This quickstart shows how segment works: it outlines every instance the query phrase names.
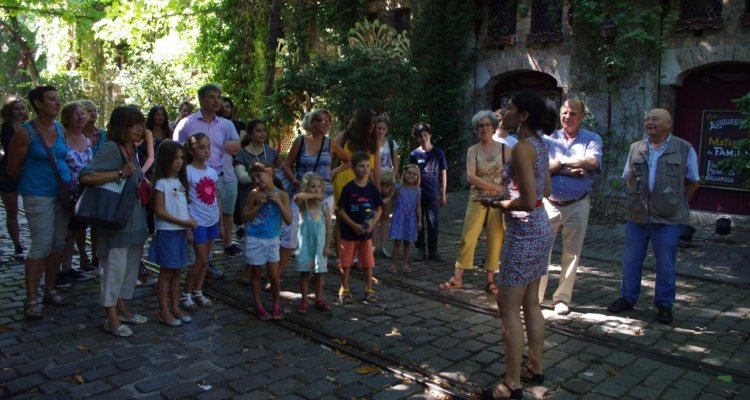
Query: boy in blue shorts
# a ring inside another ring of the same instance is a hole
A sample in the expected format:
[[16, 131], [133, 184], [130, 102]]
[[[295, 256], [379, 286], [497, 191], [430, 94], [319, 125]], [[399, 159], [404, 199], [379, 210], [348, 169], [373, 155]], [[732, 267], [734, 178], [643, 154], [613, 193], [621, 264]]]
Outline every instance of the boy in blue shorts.
[[378, 299], [372, 287], [372, 279], [374, 264], [374, 258], [372, 250], [372, 231], [376, 227], [381, 214], [382, 199], [379, 190], [369, 180], [371, 170], [369, 154], [364, 152], [355, 152], [350, 160], [356, 178], [345, 185], [338, 200], [336, 214], [341, 222], [341, 240], [339, 246], [341, 287], [339, 291], [339, 303], [352, 303], [353, 299], [349, 287], [349, 279], [351, 267], [356, 253], [363, 271], [364, 277], [365, 300], [370, 303], [377, 303]]

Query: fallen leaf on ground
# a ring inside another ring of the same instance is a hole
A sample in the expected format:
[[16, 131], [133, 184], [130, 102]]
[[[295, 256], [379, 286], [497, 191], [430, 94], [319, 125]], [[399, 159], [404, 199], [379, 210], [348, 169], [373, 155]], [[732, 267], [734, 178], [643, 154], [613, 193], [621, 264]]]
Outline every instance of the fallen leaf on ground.
[[355, 372], [360, 375], [364, 375], [372, 373], [379, 373], [380, 369], [376, 367], [370, 366], [365, 366], [358, 368]]

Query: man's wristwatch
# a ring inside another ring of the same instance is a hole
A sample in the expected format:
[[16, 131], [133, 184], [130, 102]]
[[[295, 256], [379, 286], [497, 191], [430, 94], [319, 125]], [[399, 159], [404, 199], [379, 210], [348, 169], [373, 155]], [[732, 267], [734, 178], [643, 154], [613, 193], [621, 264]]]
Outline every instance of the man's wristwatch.
[[118, 178], [121, 179], [122, 179], [124, 175], [123, 176], [123, 171], [122, 169], [118, 169], [117, 171], [118, 175]]
[[561, 162], [560, 165], [560, 169], [563, 169], [567, 167], [566, 163], [565, 162]]

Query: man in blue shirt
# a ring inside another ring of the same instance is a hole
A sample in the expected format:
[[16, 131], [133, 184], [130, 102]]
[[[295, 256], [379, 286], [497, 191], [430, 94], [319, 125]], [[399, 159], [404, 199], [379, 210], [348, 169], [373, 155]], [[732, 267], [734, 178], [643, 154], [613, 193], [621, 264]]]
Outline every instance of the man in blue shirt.
[[[421, 172], [420, 178], [422, 215], [424, 220], [422, 224], [423, 228], [418, 234], [416, 245], [418, 252], [417, 260], [421, 261], [427, 259], [439, 262], [443, 261], [437, 252], [438, 232], [439, 223], [438, 218], [439, 208], [445, 206], [447, 202], [446, 194], [447, 186], [447, 163], [444, 152], [432, 144], [431, 137], [431, 129], [429, 124], [422, 122], [415, 124], [412, 133], [413, 137], [420, 143], [420, 147], [413, 150], [410, 154], [410, 163], [417, 165]], [[427, 251], [425, 251], [425, 229], [427, 233]]]
[[[602, 154], [602, 140], [599, 134], [580, 128], [585, 115], [585, 106], [580, 99], [572, 98], [565, 101], [560, 110], [560, 120], [562, 128], [543, 138], [549, 154], [549, 170], [551, 177], [551, 195], [544, 199], [544, 206], [553, 225], [554, 237], [562, 226], [562, 254], [559, 284], [552, 297], [555, 307], [555, 312], [560, 315], [568, 314], [577, 270], [579, 263], [590, 211], [590, 198], [588, 194], [592, 189], [595, 173], [599, 170]], [[539, 292], [539, 302], [543, 302], [549, 277], [545, 274], [540, 281]]]

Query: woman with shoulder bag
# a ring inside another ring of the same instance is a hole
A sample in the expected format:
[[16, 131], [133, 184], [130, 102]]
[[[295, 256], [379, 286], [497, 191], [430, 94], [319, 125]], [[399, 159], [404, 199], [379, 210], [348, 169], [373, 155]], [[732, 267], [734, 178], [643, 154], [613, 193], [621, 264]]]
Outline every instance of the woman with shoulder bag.
[[19, 182], [18, 191], [22, 196], [31, 238], [31, 243], [25, 263], [26, 298], [24, 308], [24, 313], [27, 319], [41, 319], [43, 315], [43, 306], [37, 302], [37, 293], [42, 272], [46, 273], [43, 302], [56, 306], [63, 306], [71, 303], [56, 292], [55, 285], [69, 220], [71, 214], [58, 199], [61, 185], [69, 185], [70, 175], [65, 158], [67, 150], [64, 140], [64, 131], [62, 125], [54, 119], [61, 111], [61, 104], [55, 88], [51, 86], [40, 86], [31, 90], [28, 99], [36, 114], [35, 119], [23, 124], [13, 137], [10, 144], [7, 171], [10, 177]]
[[101, 185], [122, 180], [130, 180], [123, 187], [123, 191], [129, 191], [133, 193], [123, 193], [121, 197], [132, 203], [123, 205], [131, 214], [124, 228], [117, 230], [99, 226], [97, 230], [97, 252], [102, 269], [100, 301], [106, 311], [105, 330], [115, 336], [124, 337], [130, 336], [133, 332], [125, 323], [140, 325], [148, 322], [147, 318], [128, 309], [124, 300], [132, 299], [136, 283], [143, 245], [147, 238], [147, 230], [144, 206], [138, 194], [139, 183], [145, 177], [137, 161], [135, 144], [143, 139], [145, 128], [145, 118], [139, 110], [131, 106], [121, 106], [113, 110], [109, 122], [107, 132], [107, 140], [95, 155], [93, 161], [80, 172], [79, 183], [87, 185]]

